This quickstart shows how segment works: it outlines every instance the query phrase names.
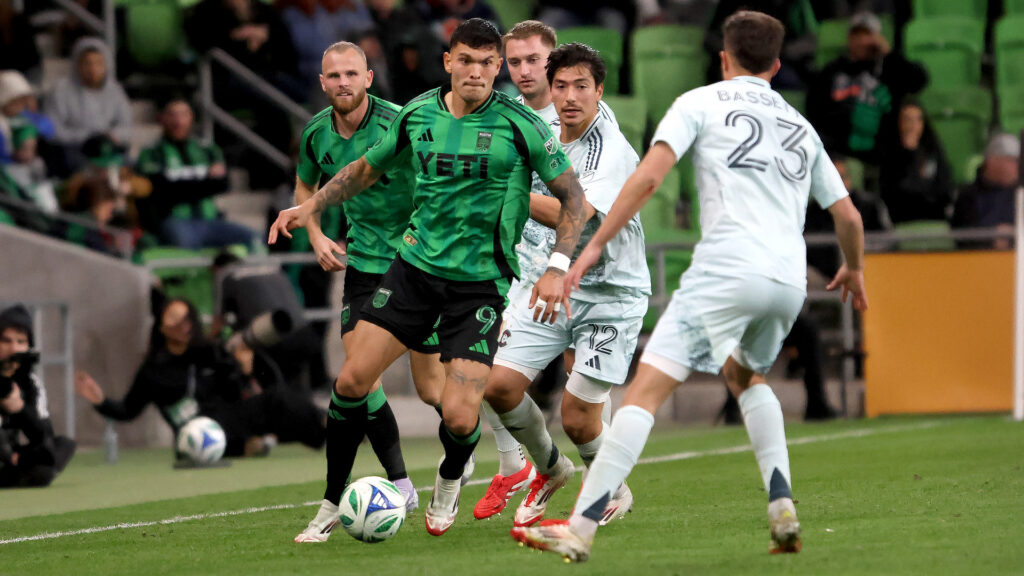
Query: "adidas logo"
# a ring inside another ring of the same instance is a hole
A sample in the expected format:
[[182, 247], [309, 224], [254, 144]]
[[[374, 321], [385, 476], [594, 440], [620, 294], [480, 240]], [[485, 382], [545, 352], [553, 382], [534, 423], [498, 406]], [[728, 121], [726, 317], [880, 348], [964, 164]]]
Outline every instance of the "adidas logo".
[[489, 355], [489, 346], [485, 340], [481, 340], [475, 344], [470, 347], [469, 350], [475, 352], [487, 355]]
[[329, 153], [330, 152], [326, 152], [322, 158], [320, 160], [320, 164], [323, 165], [333, 165], [334, 163], [333, 159]]
[[429, 127], [425, 132], [421, 134], [417, 140], [424, 142], [434, 142], [431, 131]]
[[586, 362], [585, 361], [585, 365], [592, 368], [596, 370], [601, 370], [599, 358], [600, 357], [596, 355]]

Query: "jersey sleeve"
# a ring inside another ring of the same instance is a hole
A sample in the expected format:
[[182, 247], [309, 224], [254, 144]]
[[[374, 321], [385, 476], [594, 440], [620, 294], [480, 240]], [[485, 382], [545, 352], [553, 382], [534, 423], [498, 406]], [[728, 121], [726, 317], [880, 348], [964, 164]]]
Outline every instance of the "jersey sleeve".
[[617, 138], [601, 153], [594, 170], [587, 171], [580, 175], [580, 183], [584, 190], [586, 199], [598, 212], [606, 215], [619, 194], [625, 182], [636, 168], [639, 161], [635, 151], [629, 145], [624, 138]]
[[364, 158], [373, 168], [386, 172], [405, 163], [409, 162], [412, 148], [407, 129], [409, 118], [418, 107], [404, 107], [387, 130], [384, 136], [365, 153]]
[[316, 152], [313, 147], [313, 137], [315, 134], [315, 129], [309, 126], [303, 133], [300, 153], [297, 168], [297, 175], [300, 180], [308, 186], [315, 186], [319, 183], [322, 173], [316, 158]]
[[693, 92], [688, 92], [677, 98], [659, 123], [651, 142], [652, 146], [659, 141], [669, 144], [676, 156], [678, 162], [694, 142], [701, 127], [700, 107], [694, 101]]
[[550, 182], [571, 167], [570, 161], [549, 126], [541, 121], [532, 123], [528, 126], [522, 126], [522, 133], [526, 141], [529, 164], [543, 182]]
[[812, 196], [822, 209], [827, 209], [836, 202], [849, 195], [841, 178], [833, 163], [825, 151], [820, 139], [815, 136], [816, 153], [815, 160], [811, 170], [811, 184], [810, 191]]

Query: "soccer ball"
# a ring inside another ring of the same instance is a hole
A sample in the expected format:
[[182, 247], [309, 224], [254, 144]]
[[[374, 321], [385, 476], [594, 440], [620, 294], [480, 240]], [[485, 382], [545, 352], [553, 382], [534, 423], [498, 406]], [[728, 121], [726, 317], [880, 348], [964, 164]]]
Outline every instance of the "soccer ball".
[[178, 452], [185, 455], [194, 462], [201, 465], [207, 465], [217, 462], [222, 456], [226, 447], [226, 436], [221, 426], [211, 418], [200, 416], [191, 420], [183, 426], [178, 435], [177, 442], [177, 448]]
[[370, 543], [380, 542], [392, 538], [403, 524], [406, 514], [406, 498], [393, 483], [381, 477], [372, 476], [359, 479], [349, 484], [342, 495], [339, 508], [341, 525], [348, 534], [360, 541]]

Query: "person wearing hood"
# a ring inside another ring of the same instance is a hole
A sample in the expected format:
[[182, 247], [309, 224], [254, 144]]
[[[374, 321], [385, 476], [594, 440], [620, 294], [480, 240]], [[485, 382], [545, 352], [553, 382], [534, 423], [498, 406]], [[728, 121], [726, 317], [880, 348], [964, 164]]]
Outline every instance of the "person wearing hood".
[[[1012, 230], [1014, 225], [1014, 201], [1015, 189], [1020, 183], [1019, 165], [1021, 150], [1021, 144], [1018, 138], [1011, 134], [1002, 133], [994, 135], [986, 147], [982, 165], [978, 168], [976, 180], [961, 190], [954, 206], [952, 224], [953, 228], [965, 228], [988, 227], [1003, 230]], [[994, 243], [973, 241], [962, 243], [962, 247], [971, 248], [994, 247], [998, 249], [1010, 249], [1009, 239], [998, 239]]]
[[[74, 454], [75, 442], [69, 438], [55, 435], [47, 406], [47, 396], [42, 382], [33, 372], [34, 365], [38, 360], [38, 354], [33, 351], [34, 339], [32, 317], [26, 308], [19, 304], [0, 311], [0, 487], [47, 486], [62, 471]], [[24, 435], [25, 442], [18, 441]]]
[[13, 134], [16, 128], [25, 124], [31, 124], [42, 139], [47, 141], [54, 136], [54, 127], [52, 121], [44, 115], [39, 113], [35, 91], [24, 75], [17, 71], [7, 70], [0, 73], [0, 162], [6, 163], [11, 161], [16, 147], [12, 144]]
[[72, 74], [59, 80], [47, 101], [46, 113], [53, 120], [56, 129], [55, 142], [66, 148], [70, 156], [69, 163], [72, 170], [82, 163], [78, 151], [84, 142], [92, 136], [103, 134], [118, 144], [127, 145], [130, 137], [131, 125], [131, 111], [129, 101], [122, 87], [109, 73], [110, 54], [106, 46], [99, 38], [82, 38], [74, 44], [71, 57], [74, 67]]

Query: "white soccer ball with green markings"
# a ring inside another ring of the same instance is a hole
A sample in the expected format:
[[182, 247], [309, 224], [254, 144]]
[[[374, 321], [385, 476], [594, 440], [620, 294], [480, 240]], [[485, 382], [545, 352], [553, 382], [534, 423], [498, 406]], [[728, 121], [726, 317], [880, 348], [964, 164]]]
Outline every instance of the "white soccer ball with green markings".
[[220, 460], [224, 453], [226, 446], [226, 436], [224, 431], [218, 423], [209, 417], [199, 416], [191, 420], [183, 426], [178, 435], [177, 442], [177, 452], [184, 454], [198, 465], [210, 465]]
[[348, 534], [360, 541], [370, 543], [382, 542], [393, 537], [403, 524], [406, 514], [406, 499], [398, 488], [392, 482], [380, 477], [372, 476], [358, 479], [349, 484], [342, 495], [339, 507], [341, 525]]

